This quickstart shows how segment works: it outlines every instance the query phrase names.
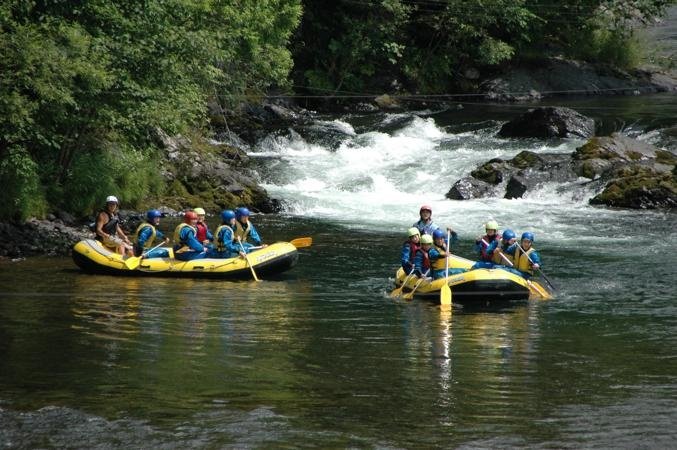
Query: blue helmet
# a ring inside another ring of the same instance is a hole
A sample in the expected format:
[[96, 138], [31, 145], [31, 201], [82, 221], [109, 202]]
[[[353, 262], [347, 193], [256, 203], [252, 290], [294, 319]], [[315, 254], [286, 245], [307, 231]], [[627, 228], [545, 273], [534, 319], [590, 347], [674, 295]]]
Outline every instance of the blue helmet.
[[221, 214], [222, 221], [225, 223], [229, 222], [232, 219], [236, 217], [236, 215], [234, 211], [230, 210], [224, 210]]
[[502, 239], [506, 240], [507, 241], [516, 238], [516, 235], [514, 231], [509, 229], [507, 229], [503, 231], [502, 235]]
[[433, 235], [432, 235], [434, 239], [443, 238], [447, 237], [443, 230], [437, 229], [433, 232]]
[[147, 211], [146, 218], [151, 221], [155, 219], [156, 218], [162, 217], [162, 212], [156, 209], [152, 209], [152, 210]]
[[235, 214], [238, 219], [245, 216], [250, 216], [250, 212], [248, 208], [244, 207], [239, 207], [235, 210]]
[[534, 234], [531, 232], [524, 232], [521, 237], [521, 240], [525, 240], [526, 239], [532, 242], [534, 242]]

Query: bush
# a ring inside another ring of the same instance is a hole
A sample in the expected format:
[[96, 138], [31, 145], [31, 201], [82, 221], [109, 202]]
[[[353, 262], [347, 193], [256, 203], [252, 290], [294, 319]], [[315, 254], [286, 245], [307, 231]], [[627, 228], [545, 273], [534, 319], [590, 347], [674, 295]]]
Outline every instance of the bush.
[[11, 220], [24, 220], [32, 216], [43, 216], [46, 212], [46, 204], [43, 191], [40, 186], [38, 174], [38, 167], [25, 149], [18, 147], [8, 149], [8, 154], [0, 163], [0, 183], [3, 187], [0, 191], [0, 219]]

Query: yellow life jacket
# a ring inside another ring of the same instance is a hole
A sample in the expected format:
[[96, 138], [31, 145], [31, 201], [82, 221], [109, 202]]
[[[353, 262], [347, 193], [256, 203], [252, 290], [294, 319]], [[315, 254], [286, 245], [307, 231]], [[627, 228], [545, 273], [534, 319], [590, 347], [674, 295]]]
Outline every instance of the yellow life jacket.
[[249, 234], [250, 228], [250, 224], [248, 221], [246, 229], [244, 228], [242, 224], [238, 221], [236, 221], [235, 225], [234, 234], [234, 238], [237, 242], [238, 238], [239, 238], [242, 243], [246, 242]]
[[[512, 256], [508, 254], [502, 249], [500, 245], [494, 251], [492, 257], [492, 262], [495, 264], [511, 266], [506, 260], [506, 259], [514, 264], [514, 261]], [[503, 256], [502, 258], [501, 253]]]
[[181, 241], [180, 235], [183, 228], [186, 227], [190, 227], [196, 235], [197, 231], [196, 228], [184, 222], [181, 223], [175, 228], [173, 237], [175, 244], [176, 242], [174, 249], [174, 253], [183, 253], [191, 248]]
[[[224, 227], [232, 230], [232, 229], [229, 225], [223, 224], [222, 223], [216, 230], [214, 234], [214, 237], [216, 241], [216, 247], [217, 251], [222, 252], [226, 251], [227, 249], [224, 242], [220, 239], [220, 235], [221, 231]], [[234, 232], [233, 235], [234, 237]]]
[[431, 266], [432, 270], [445, 270], [446, 268], [446, 250], [445, 248], [434, 245], [434, 248], [440, 253], [441, 257], [434, 260], [431, 260]]
[[533, 271], [532, 264], [527, 256], [536, 250], [532, 247], [524, 253], [518, 246], [515, 250], [514, 260], [515, 268], [523, 272], [533, 275]]
[[138, 244], [139, 239], [139, 235], [143, 228], [148, 226], [152, 229], [152, 233], [149, 239], [146, 240], [143, 247], [145, 249], [149, 249], [151, 248], [157, 234], [156, 229], [152, 224], [146, 222], [142, 222], [137, 228], [135, 232], [134, 241]]

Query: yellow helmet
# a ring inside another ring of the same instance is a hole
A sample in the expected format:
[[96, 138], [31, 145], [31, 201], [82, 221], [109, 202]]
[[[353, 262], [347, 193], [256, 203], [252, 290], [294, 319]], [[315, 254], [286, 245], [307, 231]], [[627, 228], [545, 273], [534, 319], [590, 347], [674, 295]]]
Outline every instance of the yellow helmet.
[[488, 229], [498, 230], [498, 223], [494, 220], [489, 220], [485, 225], [485, 229], [490, 230]]
[[412, 227], [408, 229], [408, 237], [413, 237], [411, 236], [419, 235], [420, 237], [420, 232], [417, 227]]
[[204, 215], [206, 214], [205, 209], [197, 207], [199, 208], [194, 208], [193, 210], [196, 214], [200, 215]]
[[423, 244], [427, 244], [432, 245], [433, 243], [433, 238], [431, 235], [425, 234], [421, 236], [420, 242], [423, 246]]

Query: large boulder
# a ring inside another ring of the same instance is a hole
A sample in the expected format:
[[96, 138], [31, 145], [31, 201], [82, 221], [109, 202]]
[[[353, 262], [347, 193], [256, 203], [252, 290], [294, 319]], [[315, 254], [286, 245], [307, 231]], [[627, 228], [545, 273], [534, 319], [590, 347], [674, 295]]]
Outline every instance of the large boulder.
[[265, 189], [259, 186], [254, 172], [247, 167], [248, 157], [243, 150], [224, 144], [211, 142], [198, 138], [191, 139], [185, 136], [171, 137], [158, 129], [157, 137], [165, 149], [165, 158], [161, 172], [167, 184], [166, 195], [161, 202], [171, 208], [181, 209], [198, 205], [208, 210], [219, 210], [245, 204], [255, 211], [266, 212], [276, 212], [281, 208], [278, 201], [269, 197]]
[[461, 200], [498, 195], [508, 198], [518, 198], [523, 196], [528, 190], [532, 190], [548, 182], [557, 182], [562, 183], [575, 180], [577, 176], [572, 168], [569, 155], [559, 154], [539, 154], [529, 151], [523, 151], [510, 160], [506, 161], [496, 158], [483, 164], [471, 172], [470, 176], [457, 181], [446, 195], [449, 198]]
[[498, 134], [503, 137], [529, 137], [546, 139], [551, 138], [588, 138], [594, 135], [595, 127], [595, 123], [593, 119], [586, 117], [571, 109], [562, 107], [542, 107], [533, 109], [510, 121], [503, 125]]
[[483, 82], [480, 87], [490, 101], [534, 101], [546, 96], [581, 95], [633, 95], [662, 92], [677, 91], [677, 80], [668, 74], [643, 70], [632, 70], [628, 71], [605, 65], [598, 65], [555, 57], [522, 62], [519, 66], [510, 66], [508, 72]]
[[596, 137], [577, 149], [572, 156], [574, 170], [581, 176], [598, 180], [604, 183], [602, 192], [591, 199], [590, 204], [602, 204], [610, 206], [642, 209], [673, 208], [677, 206], [677, 156], [675, 152], [661, 149], [644, 142], [617, 133], [607, 137]]

